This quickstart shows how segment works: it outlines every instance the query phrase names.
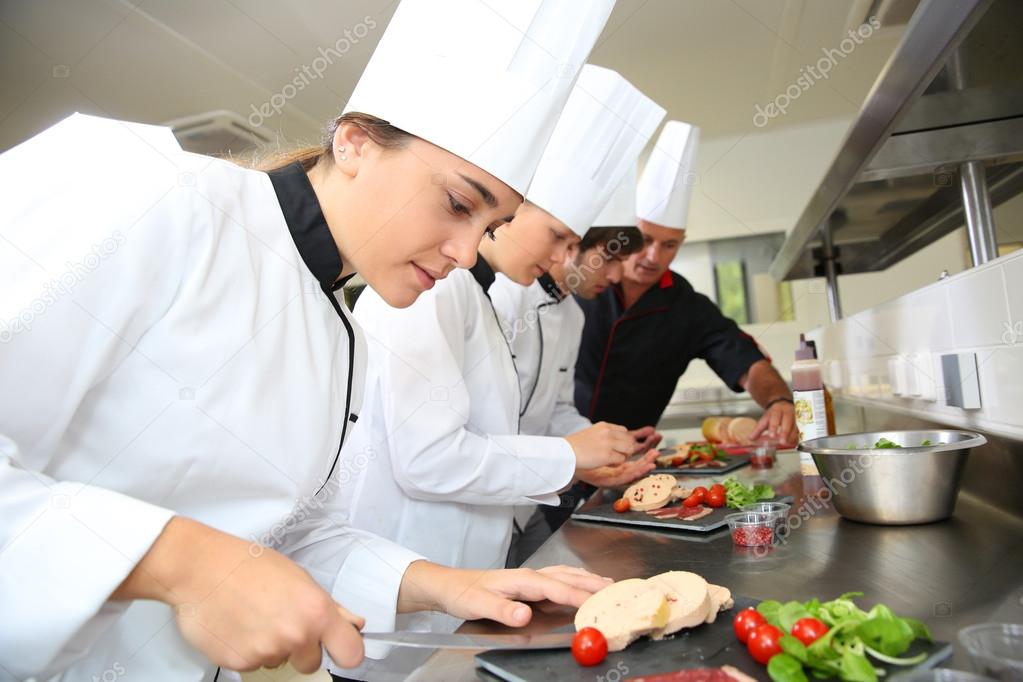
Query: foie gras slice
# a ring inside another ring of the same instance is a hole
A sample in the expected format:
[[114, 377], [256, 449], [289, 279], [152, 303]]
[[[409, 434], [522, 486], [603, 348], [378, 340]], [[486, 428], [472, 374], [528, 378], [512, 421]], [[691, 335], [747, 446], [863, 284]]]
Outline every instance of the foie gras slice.
[[653, 576], [646, 581], [662, 591], [668, 603], [669, 615], [665, 626], [650, 635], [655, 640], [674, 633], [682, 629], [702, 624], [706, 621], [712, 608], [712, 604], [708, 584], [705, 579], [695, 573], [682, 571], [672, 571]]
[[656, 474], [639, 480], [626, 489], [623, 497], [629, 500], [631, 510], [638, 511], [646, 511], [659, 508], [667, 504], [672, 498], [672, 491], [677, 483], [675, 477], [669, 474]]
[[713, 623], [716, 619], [718, 613], [731, 608], [734, 604], [730, 590], [726, 587], [710, 584], [709, 583], [708, 588], [712, 602], [712, 606], [707, 618], [707, 623]]
[[663, 591], [644, 579], [627, 579], [608, 586], [589, 597], [578, 610], [574, 623], [577, 631], [585, 627], [594, 627], [602, 633], [607, 641], [609, 651], [620, 651], [633, 641], [664, 626], [668, 619], [669, 608]]

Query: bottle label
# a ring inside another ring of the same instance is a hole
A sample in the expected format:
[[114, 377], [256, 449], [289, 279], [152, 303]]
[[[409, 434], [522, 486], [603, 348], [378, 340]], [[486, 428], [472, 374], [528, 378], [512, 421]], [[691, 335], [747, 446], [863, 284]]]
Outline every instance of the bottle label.
[[[795, 417], [800, 442], [826, 436], [828, 431], [824, 391], [819, 389], [810, 391], [794, 391], [793, 397]], [[800, 452], [800, 459], [802, 475], [820, 475], [810, 453]]]

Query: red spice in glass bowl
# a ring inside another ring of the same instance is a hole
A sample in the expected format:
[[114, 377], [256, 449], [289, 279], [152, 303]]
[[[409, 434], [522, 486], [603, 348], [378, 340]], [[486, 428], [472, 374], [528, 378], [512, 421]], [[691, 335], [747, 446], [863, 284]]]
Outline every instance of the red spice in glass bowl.
[[753, 547], [772, 546], [775, 541], [775, 528], [777, 521], [775, 515], [757, 512], [741, 512], [726, 516], [734, 544], [741, 547]]

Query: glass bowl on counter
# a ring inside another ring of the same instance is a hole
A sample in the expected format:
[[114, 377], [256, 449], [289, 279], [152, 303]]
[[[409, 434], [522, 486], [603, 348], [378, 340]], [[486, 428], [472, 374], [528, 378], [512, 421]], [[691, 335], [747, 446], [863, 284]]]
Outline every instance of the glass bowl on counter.
[[769, 547], [775, 544], [778, 521], [778, 512], [741, 511], [736, 513], [729, 514], [726, 518], [732, 537], [734, 545], [738, 547]]
[[965, 649], [975, 671], [985, 676], [1004, 681], [1023, 681], [1023, 624], [982, 623], [963, 628], [959, 633], [960, 642]]

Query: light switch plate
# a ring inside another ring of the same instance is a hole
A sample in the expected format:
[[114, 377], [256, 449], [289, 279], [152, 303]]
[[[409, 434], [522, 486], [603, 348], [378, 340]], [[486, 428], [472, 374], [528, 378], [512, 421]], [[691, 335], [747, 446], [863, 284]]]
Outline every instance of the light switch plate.
[[967, 352], [965, 353], [943, 354], [941, 358], [942, 373], [945, 390], [945, 402], [948, 406], [966, 409], [980, 409], [981, 401], [976, 353]]

